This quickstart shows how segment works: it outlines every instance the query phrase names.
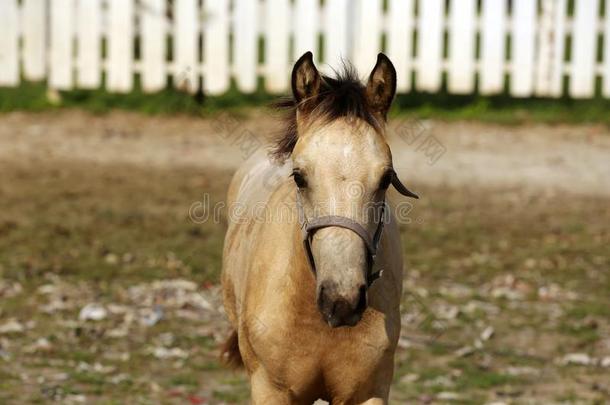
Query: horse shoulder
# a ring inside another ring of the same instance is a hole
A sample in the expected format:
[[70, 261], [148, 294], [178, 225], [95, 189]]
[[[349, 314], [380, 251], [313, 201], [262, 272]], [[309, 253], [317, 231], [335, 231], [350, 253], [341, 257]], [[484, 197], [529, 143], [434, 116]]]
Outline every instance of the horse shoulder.
[[242, 310], [248, 270], [257, 253], [256, 245], [259, 240], [258, 235], [266, 222], [257, 216], [261, 212], [260, 207], [265, 208], [272, 194], [281, 184], [281, 179], [287, 179], [290, 169], [283, 165], [278, 165], [269, 160], [263, 150], [256, 153], [237, 170], [232, 179], [227, 196], [227, 214], [228, 226], [223, 249], [223, 266], [221, 278], [225, 300], [225, 306], [230, 319], [235, 324]]

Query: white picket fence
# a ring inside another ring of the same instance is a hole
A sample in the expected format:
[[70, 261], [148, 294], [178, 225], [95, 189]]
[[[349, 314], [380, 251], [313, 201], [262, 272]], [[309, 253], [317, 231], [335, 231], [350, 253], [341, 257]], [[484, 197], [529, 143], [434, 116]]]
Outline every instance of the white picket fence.
[[255, 91], [261, 78], [268, 93], [279, 93], [288, 90], [291, 63], [306, 50], [313, 50], [321, 69], [328, 72], [343, 58], [351, 60], [363, 76], [369, 72], [379, 51], [385, 51], [393, 61], [398, 71], [398, 92], [414, 91], [439, 92], [446, 74], [447, 91], [454, 94], [480, 93], [486, 95], [501, 93], [507, 86], [509, 94], [516, 97], [543, 96], [556, 98], [566, 93], [577, 99], [596, 96], [596, 82], [601, 79], [601, 96], [610, 98], [610, 0], [235, 0], [0, 0], [0, 86], [18, 86], [21, 81], [46, 80], [48, 86], [58, 90], [104, 88], [113, 92], [129, 92], [134, 88], [137, 76], [144, 92], [156, 92], [166, 87], [170, 77], [174, 86], [191, 92], [201, 88], [205, 93], [215, 95], [227, 92], [233, 80], [239, 90], [246, 93]]

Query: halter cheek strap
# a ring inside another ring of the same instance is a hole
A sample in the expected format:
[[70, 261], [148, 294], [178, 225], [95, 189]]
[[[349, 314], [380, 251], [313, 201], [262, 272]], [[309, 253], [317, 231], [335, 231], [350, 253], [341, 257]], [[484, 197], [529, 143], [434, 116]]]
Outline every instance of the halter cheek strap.
[[316, 267], [315, 262], [311, 248], [311, 242], [314, 234], [317, 230], [328, 227], [339, 227], [350, 230], [358, 235], [363, 241], [367, 250], [367, 260], [368, 264], [367, 279], [367, 285], [369, 286], [382, 275], [383, 270], [372, 272], [384, 226], [385, 200], [383, 203], [381, 210], [378, 224], [375, 233], [371, 236], [367, 230], [359, 223], [347, 217], [332, 215], [317, 217], [310, 220], [306, 218], [300, 192], [297, 189], [296, 202], [303, 243], [310, 267], [315, 276], [316, 272]]

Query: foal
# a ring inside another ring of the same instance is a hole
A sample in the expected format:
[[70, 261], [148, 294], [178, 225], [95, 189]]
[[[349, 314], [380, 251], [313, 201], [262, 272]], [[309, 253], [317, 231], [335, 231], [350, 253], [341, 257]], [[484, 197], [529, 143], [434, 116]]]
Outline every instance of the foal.
[[[282, 164], [274, 164], [264, 155], [254, 156], [238, 170], [231, 183], [228, 194], [229, 205], [241, 208], [239, 218], [231, 216], [224, 247], [222, 280], [225, 309], [234, 329], [224, 348], [223, 357], [229, 363], [244, 365], [250, 377], [252, 404], [310, 404], [319, 398], [338, 404], [387, 404], [393, 372], [393, 359], [400, 331], [399, 307], [402, 288], [402, 262], [400, 237], [396, 223], [386, 203], [386, 191], [391, 184], [404, 195], [415, 197], [398, 179], [392, 165], [391, 152], [384, 135], [386, 115], [395, 93], [396, 73], [390, 60], [381, 53], [365, 87], [349, 67], [337, 79], [319, 75], [309, 51], [297, 61], [292, 72], [293, 101], [282, 105], [289, 110], [288, 127], [273, 151]], [[269, 178], [282, 178], [277, 184], [269, 185]], [[266, 217], [259, 216], [262, 203]]]

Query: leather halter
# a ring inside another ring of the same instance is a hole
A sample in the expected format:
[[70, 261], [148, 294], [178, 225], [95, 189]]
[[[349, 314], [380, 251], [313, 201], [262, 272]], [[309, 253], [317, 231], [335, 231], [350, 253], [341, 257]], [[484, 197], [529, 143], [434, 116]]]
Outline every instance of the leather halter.
[[[298, 218], [301, 230], [303, 243], [310, 268], [315, 278], [316, 272], [315, 262], [311, 248], [311, 242], [313, 235], [317, 230], [328, 227], [339, 227], [350, 230], [358, 235], [363, 241], [367, 250], [367, 260], [368, 264], [367, 277], [367, 287], [371, 286], [375, 280], [382, 276], [384, 269], [372, 272], [384, 226], [384, 216], [387, 203], [384, 199], [376, 229], [372, 237], [369, 233], [360, 223], [348, 217], [332, 215], [318, 217], [308, 220], [305, 214], [300, 192], [297, 188], [296, 195], [296, 204], [298, 212]], [[418, 199], [418, 195], [414, 193], [401, 183], [394, 171], [393, 173], [391, 183], [400, 194], [410, 197]]]
[[383, 269], [373, 273], [372, 270], [374, 264], [384, 225], [384, 216], [386, 203], [384, 199], [375, 233], [371, 236], [365, 228], [358, 222], [348, 217], [332, 215], [317, 217], [310, 220], [306, 218], [300, 192], [297, 188], [296, 202], [303, 243], [310, 267], [315, 277], [316, 273], [316, 267], [315, 262], [311, 248], [311, 242], [313, 235], [317, 230], [328, 227], [339, 227], [350, 230], [358, 235], [363, 241], [367, 250], [367, 260], [368, 264], [367, 279], [367, 286], [370, 287], [374, 281], [382, 275]]

